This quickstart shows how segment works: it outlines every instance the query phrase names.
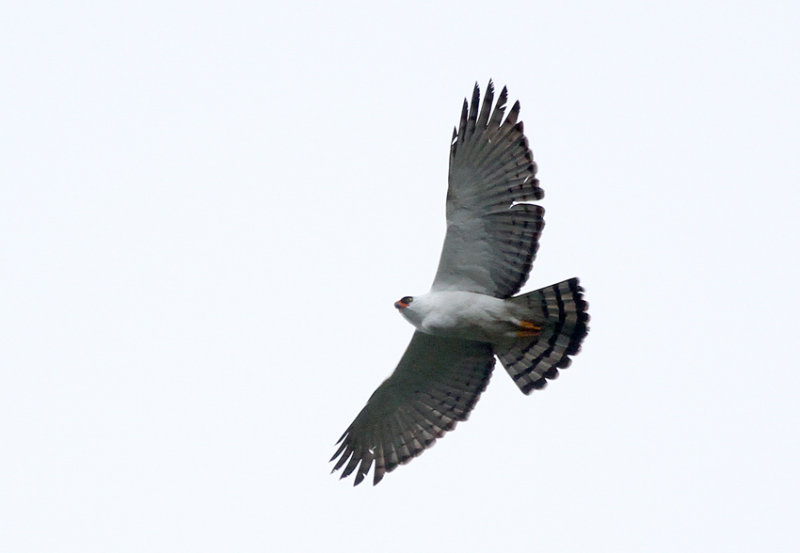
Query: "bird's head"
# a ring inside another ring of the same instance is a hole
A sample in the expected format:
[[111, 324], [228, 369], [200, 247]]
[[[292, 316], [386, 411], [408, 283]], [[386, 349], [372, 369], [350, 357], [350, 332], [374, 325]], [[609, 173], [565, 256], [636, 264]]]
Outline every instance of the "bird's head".
[[394, 303], [394, 306], [399, 310], [401, 310], [407, 308], [413, 301], [413, 297], [409, 296], [406, 296]]

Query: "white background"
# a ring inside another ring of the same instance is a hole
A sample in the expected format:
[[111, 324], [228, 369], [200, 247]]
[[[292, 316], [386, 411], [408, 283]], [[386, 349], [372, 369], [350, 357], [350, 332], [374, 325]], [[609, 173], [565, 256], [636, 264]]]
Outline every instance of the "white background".
[[[800, 181], [800, 8], [796, 2], [492, 2], [290, 4], [265, 2], [22, 3], [6, 6], [0, 27], [0, 189], [0, 552], [498, 551], [615, 552], [797, 551], [800, 459], [797, 338]], [[464, 96], [491, 77], [522, 102], [522, 116], [540, 170], [548, 221], [527, 290], [580, 275], [591, 307], [591, 331], [572, 367], [544, 391], [525, 397], [500, 367], [469, 421], [374, 488], [368, 483], [355, 488], [329, 474], [333, 444], [400, 357], [413, 330], [391, 307], [399, 297], [428, 291], [443, 236], [449, 138]]]

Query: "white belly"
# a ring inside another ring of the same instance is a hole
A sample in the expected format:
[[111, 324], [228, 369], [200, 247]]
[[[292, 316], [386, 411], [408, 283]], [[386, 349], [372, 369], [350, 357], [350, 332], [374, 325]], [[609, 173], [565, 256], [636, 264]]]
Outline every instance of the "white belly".
[[518, 328], [519, 320], [513, 312], [514, 304], [495, 297], [470, 292], [452, 291], [429, 292], [426, 296], [415, 297], [412, 304], [401, 312], [418, 330], [430, 334], [488, 342], [495, 342], [514, 333]]

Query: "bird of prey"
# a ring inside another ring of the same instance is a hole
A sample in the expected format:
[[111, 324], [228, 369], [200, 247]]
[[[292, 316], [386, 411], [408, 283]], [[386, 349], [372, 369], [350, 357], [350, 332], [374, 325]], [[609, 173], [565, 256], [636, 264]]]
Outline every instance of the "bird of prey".
[[354, 485], [361, 483], [373, 465], [373, 484], [380, 482], [384, 475], [422, 453], [459, 421], [465, 420], [487, 385], [497, 357], [523, 393], [542, 388], [570, 364], [587, 332], [588, 310], [577, 277], [514, 297], [527, 279], [544, 224], [544, 209], [532, 202], [543, 198], [533, 157], [518, 117], [521, 105], [517, 101], [506, 114], [507, 90], [504, 86], [493, 108], [494, 88], [490, 80], [482, 103], [476, 82], [470, 103], [465, 98], [458, 127], [454, 130], [451, 143], [446, 208], [447, 229], [439, 264], [430, 292], [420, 296], [405, 296], [393, 305], [417, 329], [394, 372], [376, 390], [337, 443], [335, 471], [343, 468], [342, 479], [355, 472]]

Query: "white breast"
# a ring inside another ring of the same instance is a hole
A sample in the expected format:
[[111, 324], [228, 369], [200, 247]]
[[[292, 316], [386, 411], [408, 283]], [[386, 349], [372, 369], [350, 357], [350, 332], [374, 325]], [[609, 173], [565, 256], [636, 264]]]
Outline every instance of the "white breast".
[[477, 293], [458, 291], [436, 291], [415, 298], [407, 308], [401, 310], [402, 315], [419, 330], [430, 334], [454, 337], [487, 342], [495, 341], [507, 332], [514, 319], [513, 315], [510, 311], [512, 306], [501, 299]]

